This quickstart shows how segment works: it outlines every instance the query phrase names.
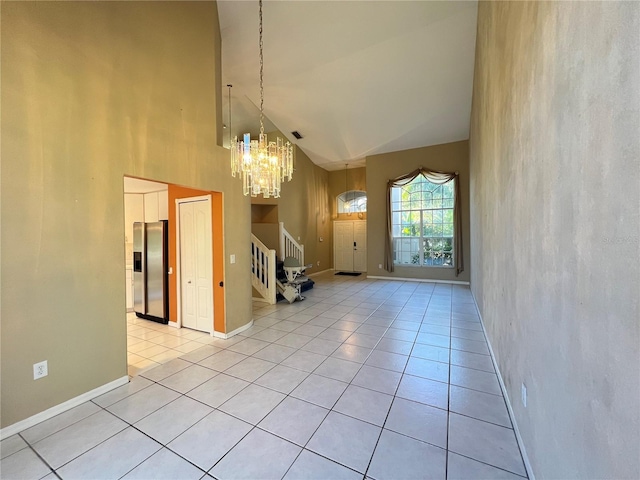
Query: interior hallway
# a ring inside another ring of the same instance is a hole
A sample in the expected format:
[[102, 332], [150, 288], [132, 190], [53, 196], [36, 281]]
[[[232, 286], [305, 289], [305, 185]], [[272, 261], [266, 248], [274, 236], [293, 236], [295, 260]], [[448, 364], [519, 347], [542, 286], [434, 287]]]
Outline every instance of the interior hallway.
[[[370, 280], [363, 277], [340, 277], [328, 273], [315, 277], [316, 285], [303, 302], [270, 306], [254, 302], [254, 327], [226, 341], [184, 329], [180, 330], [128, 317], [130, 348], [140, 347], [130, 354], [132, 382], [2, 441], [1, 478], [189, 478], [374, 478], [483, 478], [520, 479], [527, 476], [469, 288], [444, 284]], [[140, 358], [161, 364], [156, 367]]]

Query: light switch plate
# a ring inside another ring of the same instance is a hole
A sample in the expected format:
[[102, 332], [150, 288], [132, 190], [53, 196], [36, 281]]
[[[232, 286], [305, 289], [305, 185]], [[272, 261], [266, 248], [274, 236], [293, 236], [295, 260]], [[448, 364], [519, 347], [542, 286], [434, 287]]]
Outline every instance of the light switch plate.
[[236, 256], [235, 254], [231, 254], [230, 257], [230, 262], [231, 264], [235, 264], [236, 262]]

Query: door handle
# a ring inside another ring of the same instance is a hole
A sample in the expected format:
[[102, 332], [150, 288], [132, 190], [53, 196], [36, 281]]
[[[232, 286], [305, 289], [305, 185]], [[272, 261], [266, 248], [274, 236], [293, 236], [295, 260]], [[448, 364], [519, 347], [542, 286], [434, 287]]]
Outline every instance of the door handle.
[[188, 280], [188, 284], [191, 284], [193, 282], [189, 281]]
[[220, 287], [223, 287], [224, 286], [224, 282], [222, 281], [220, 281], [219, 284]]

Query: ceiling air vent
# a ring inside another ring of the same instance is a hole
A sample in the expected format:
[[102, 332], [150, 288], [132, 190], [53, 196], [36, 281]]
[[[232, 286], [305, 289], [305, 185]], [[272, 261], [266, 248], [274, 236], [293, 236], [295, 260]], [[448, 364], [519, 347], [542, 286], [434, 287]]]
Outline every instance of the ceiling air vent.
[[297, 131], [292, 131], [294, 132], [291, 132], [293, 136], [297, 139], [301, 139], [303, 138], [301, 134]]

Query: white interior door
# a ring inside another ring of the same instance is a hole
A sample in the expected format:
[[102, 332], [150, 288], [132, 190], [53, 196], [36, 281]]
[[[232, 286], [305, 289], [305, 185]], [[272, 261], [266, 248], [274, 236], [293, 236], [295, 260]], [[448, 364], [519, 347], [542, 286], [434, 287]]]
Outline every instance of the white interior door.
[[182, 326], [193, 329], [208, 332], [213, 332], [212, 256], [211, 203], [211, 199], [179, 203], [180, 278], [181, 312]]
[[353, 242], [354, 247], [353, 254], [353, 267], [356, 272], [367, 272], [367, 248], [366, 221], [353, 221]]
[[352, 272], [354, 267], [353, 246], [353, 222], [345, 222], [339, 221], [334, 223], [334, 269], [337, 271], [343, 271]]

